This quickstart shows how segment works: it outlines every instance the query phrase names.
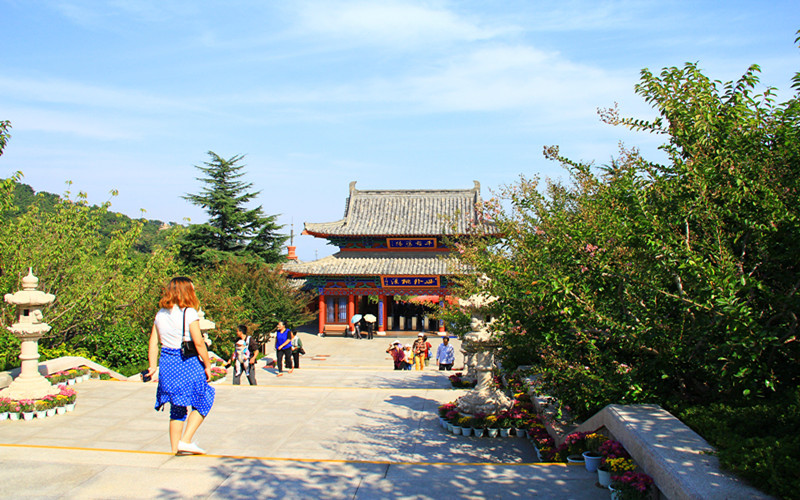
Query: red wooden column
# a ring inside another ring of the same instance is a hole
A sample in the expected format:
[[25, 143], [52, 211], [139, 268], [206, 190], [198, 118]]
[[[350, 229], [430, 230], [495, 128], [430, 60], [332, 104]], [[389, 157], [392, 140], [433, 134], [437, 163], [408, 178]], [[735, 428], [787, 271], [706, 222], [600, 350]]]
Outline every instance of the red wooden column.
[[[443, 320], [439, 320], [439, 326], [438, 330], [440, 334], [445, 332], [445, 325]], [[439, 303], [440, 307], [444, 307], [445, 296], [440, 296], [439, 298], [440, 302]]]
[[386, 295], [379, 295], [378, 313], [378, 326], [377, 335], [386, 335]]
[[320, 290], [319, 301], [319, 336], [324, 334], [326, 319], [326, 306], [325, 297]]
[[347, 310], [347, 319], [349, 331], [354, 334], [355, 332], [354, 326], [352, 322], [352, 318], [355, 314], [354, 307], [354, 296], [351, 294], [348, 295]]

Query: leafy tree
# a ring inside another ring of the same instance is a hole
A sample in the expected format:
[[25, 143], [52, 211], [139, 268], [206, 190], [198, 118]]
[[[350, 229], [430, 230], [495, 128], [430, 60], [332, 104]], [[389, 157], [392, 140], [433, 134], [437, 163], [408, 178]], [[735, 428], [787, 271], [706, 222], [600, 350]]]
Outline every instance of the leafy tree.
[[215, 352], [228, 354], [232, 346], [231, 340], [237, 324], [246, 324], [251, 332], [264, 342], [280, 319], [291, 325], [302, 325], [313, 319], [314, 315], [308, 311], [308, 305], [313, 301], [313, 295], [302, 291], [286, 278], [277, 266], [260, 263], [246, 263], [229, 261], [200, 272], [196, 279], [198, 296], [207, 315], [216, 322], [218, 328], [210, 334]]
[[205, 209], [210, 217], [208, 223], [191, 225], [181, 251], [182, 258], [190, 264], [204, 266], [233, 259], [243, 261], [274, 263], [282, 260], [281, 249], [287, 237], [276, 233], [283, 227], [276, 223], [277, 215], [264, 216], [262, 206], [250, 209], [244, 207], [260, 193], [250, 191], [252, 184], [239, 180], [244, 175], [241, 155], [225, 159], [209, 150], [210, 161], [196, 167], [206, 176], [198, 179], [207, 185], [200, 194], [188, 194], [183, 198]]
[[645, 69], [636, 90], [661, 115], [652, 122], [620, 118], [615, 109], [602, 112], [604, 121], [666, 136], [667, 164], [647, 162], [635, 149], [624, 149], [610, 164], [599, 168], [560, 157], [558, 148], [545, 148], [546, 157], [561, 162], [570, 173], [570, 184], [522, 178], [501, 193], [508, 203], [493, 199], [482, 207], [483, 216], [498, 225], [504, 239], [478, 238], [461, 247], [462, 258], [490, 278], [485, 291], [500, 298], [494, 305], [504, 344], [503, 358], [507, 365], [535, 364], [543, 370], [546, 387], [579, 417], [585, 417], [609, 403], [656, 402], [672, 407], [700, 401], [779, 397], [800, 383], [800, 345], [796, 336], [800, 281], [800, 221], [797, 215], [800, 193], [800, 118], [797, 96], [787, 103], [775, 104], [772, 88], [756, 94], [758, 66], [751, 67], [740, 80], [723, 84], [706, 78], [694, 64], [668, 69], [656, 75]]

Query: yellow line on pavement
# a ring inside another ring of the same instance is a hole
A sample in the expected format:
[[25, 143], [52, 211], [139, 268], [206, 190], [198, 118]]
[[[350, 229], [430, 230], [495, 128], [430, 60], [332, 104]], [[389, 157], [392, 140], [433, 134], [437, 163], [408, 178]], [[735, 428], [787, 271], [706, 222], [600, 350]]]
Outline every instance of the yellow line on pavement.
[[[424, 462], [377, 460], [318, 459], [308, 458], [269, 457], [242, 455], [208, 454], [204, 455], [190, 455], [197, 459], [206, 458], [269, 461], [313, 463], [333, 463], [363, 465], [399, 465], [422, 466], [457, 466], [461, 467], [488, 466], [550, 466], [565, 467], [569, 465], [562, 463], [534, 463], [504, 462]], [[76, 451], [134, 454], [145, 455], [176, 456], [169, 452], [99, 448], [75, 447], [25, 444], [0, 444], [0, 448], [23, 448], [49, 450]]]

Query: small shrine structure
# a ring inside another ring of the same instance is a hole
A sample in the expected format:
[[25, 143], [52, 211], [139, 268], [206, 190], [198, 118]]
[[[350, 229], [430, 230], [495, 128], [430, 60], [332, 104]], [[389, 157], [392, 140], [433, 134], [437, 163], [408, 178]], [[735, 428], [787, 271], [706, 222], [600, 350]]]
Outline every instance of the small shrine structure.
[[459, 236], [479, 232], [486, 234], [494, 232], [494, 226], [484, 224], [478, 218], [477, 205], [481, 203], [480, 185], [476, 180], [472, 189], [456, 190], [358, 190], [354, 180], [350, 185], [343, 218], [333, 222], [304, 224], [304, 234], [326, 239], [340, 249], [336, 254], [308, 263], [298, 262], [291, 247], [289, 251], [290, 262], [282, 267], [291, 277], [305, 280], [305, 288], [317, 292], [319, 312], [319, 332], [353, 330], [352, 317], [356, 314], [375, 314], [378, 335], [384, 335], [387, 329], [408, 329], [444, 332], [444, 322], [433, 325], [418, 324], [415, 317], [412, 325], [401, 325], [402, 317], [393, 322], [394, 297], [401, 296], [441, 303], [454, 294], [453, 277], [470, 272], [451, 253], [452, 249], [447, 242], [457, 241]]

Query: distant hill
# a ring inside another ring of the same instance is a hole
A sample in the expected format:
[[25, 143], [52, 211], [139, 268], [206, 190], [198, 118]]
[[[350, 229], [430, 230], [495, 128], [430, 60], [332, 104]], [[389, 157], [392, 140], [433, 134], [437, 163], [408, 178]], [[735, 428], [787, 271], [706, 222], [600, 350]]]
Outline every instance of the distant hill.
[[[132, 219], [124, 214], [103, 209], [95, 205], [92, 208], [100, 218], [100, 231], [104, 238], [108, 238], [114, 231], [123, 230], [129, 227], [134, 220], [144, 223], [139, 240], [134, 246], [135, 250], [144, 253], [150, 253], [155, 246], [162, 246], [168, 244], [167, 237], [169, 230], [176, 224], [166, 224], [159, 220], [141, 219]], [[17, 183], [13, 195], [13, 208], [8, 215], [11, 219], [29, 211], [34, 205], [42, 212], [47, 213], [54, 212], [57, 205], [63, 198], [59, 195], [43, 191], [36, 192], [29, 184]]]

